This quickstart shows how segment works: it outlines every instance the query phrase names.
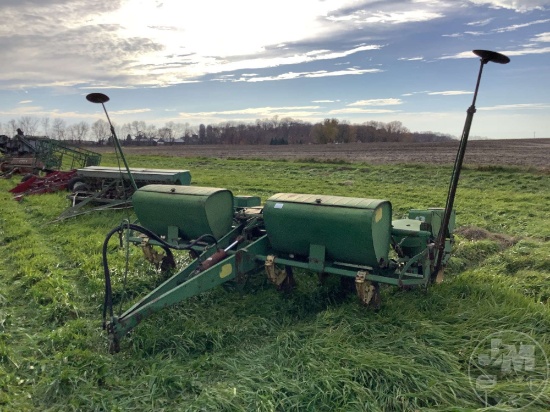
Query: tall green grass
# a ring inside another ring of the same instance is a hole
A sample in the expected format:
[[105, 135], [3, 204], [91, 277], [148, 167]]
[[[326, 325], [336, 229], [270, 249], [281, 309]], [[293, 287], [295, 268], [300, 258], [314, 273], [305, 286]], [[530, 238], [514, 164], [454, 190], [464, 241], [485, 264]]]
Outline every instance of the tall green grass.
[[[0, 180], [0, 410], [19, 411], [186, 411], [341, 411], [514, 410], [514, 393], [534, 397], [527, 380], [507, 379], [492, 392], [486, 403], [475, 393], [468, 375], [470, 357], [481, 341], [497, 331], [512, 330], [530, 335], [550, 355], [550, 177], [532, 170], [469, 168], [463, 171], [456, 202], [458, 226], [471, 228], [459, 231], [445, 282], [426, 291], [382, 287], [383, 307], [376, 312], [361, 307], [353, 294], [346, 294], [337, 279], [331, 278], [319, 286], [317, 276], [303, 272], [297, 274], [298, 288], [290, 294], [280, 294], [259, 275], [241, 292], [218, 288], [155, 315], [143, 322], [122, 341], [122, 353], [109, 356], [107, 339], [100, 326], [104, 284], [100, 248], [107, 232], [126, 219], [135, 219], [131, 211], [114, 211], [92, 214], [57, 223], [50, 223], [68, 205], [63, 193], [29, 197], [17, 204], [6, 191], [16, 182]], [[317, 193], [390, 199], [396, 218], [404, 216], [409, 208], [443, 207], [451, 168], [439, 166], [398, 165], [378, 166], [356, 163], [297, 162], [132, 156], [128, 160], [133, 167], [177, 168], [190, 169], [195, 185], [227, 187], [237, 194], [255, 194], [265, 199], [277, 192]], [[162, 280], [162, 275], [145, 263], [138, 248], [131, 248], [127, 277], [128, 299], [136, 298]], [[109, 245], [116, 296], [120, 300], [126, 252], [119, 249], [115, 238]], [[543, 391], [525, 410], [549, 410], [550, 389]], [[104, 164], [115, 163], [112, 157], [104, 155]], [[537, 373], [547, 365], [537, 364]]]

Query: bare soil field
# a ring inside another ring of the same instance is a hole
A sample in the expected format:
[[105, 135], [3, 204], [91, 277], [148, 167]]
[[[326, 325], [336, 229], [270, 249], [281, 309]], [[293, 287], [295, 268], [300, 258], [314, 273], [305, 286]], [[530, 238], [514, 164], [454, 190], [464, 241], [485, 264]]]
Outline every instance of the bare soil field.
[[[403, 163], [453, 164], [459, 144], [458, 140], [445, 142], [415, 143], [364, 143], [317, 145], [283, 145], [279, 146], [261, 145], [189, 145], [124, 147], [125, 153], [139, 155], [157, 155], [187, 157], [202, 157], [246, 159], [274, 159], [331, 161], [362, 162], [374, 164]], [[530, 139], [474, 140], [468, 142], [464, 165], [470, 165], [532, 167], [550, 171], [550, 138]], [[104, 152], [111, 151], [113, 148], [101, 147], [94, 147], [93, 151]]]

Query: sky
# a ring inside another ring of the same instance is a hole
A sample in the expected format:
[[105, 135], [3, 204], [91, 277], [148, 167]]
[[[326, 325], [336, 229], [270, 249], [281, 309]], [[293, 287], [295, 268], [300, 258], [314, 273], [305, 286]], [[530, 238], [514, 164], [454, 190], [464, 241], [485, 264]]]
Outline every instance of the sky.
[[0, 49], [3, 53], [0, 68], [0, 124], [26, 116], [64, 120], [69, 124], [105, 119], [101, 106], [86, 101], [86, 94], [99, 91], [111, 97], [106, 106], [112, 121], [118, 125], [138, 120], [161, 127], [171, 122], [193, 125], [228, 122], [253, 123], [258, 119], [287, 118], [315, 123], [329, 117], [352, 123], [399, 121], [412, 132], [429, 131], [460, 136], [474, 93], [481, 60], [471, 50], [491, 50], [507, 55], [512, 61], [505, 65], [490, 62], [484, 67], [470, 136], [488, 139], [550, 137], [550, 0], [196, 0], [0, 0]]

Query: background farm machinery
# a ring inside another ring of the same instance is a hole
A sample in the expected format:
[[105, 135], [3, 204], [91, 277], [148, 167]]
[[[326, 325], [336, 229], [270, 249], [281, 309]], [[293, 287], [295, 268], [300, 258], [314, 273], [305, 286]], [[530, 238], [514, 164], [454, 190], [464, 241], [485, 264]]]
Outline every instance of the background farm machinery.
[[0, 150], [1, 154], [0, 163], [1, 172], [8, 176], [16, 173], [21, 174], [37, 174], [42, 171], [49, 172], [62, 169], [71, 170], [80, 167], [99, 165], [101, 160], [101, 155], [91, 151], [67, 144], [63, 142], [45, 137], [24, 136], [22, 132], [16, 135], [12, 138], [5, 136], [0, 136]]
[[9, 191], [14, 194], [14, 199], [19, 201], [26, 195], [49, 193], [67, 189], [71, 180], [76, 174], [75, 168], [98, 165], [102, 159], [100, 154], [45, 137], [25, 136], [22, 131], [18, 129], [18, 134], [12, 138], [5, 136], [0, 136], [0, 167], [1, 177], [10, 178], [14, 175], [24, 175], [20, 183]]
[[[24, 136], [23, 132], [18, 129], [18, 133], [12, 140], [6, 136], [0, 136], [0, 148], [2, 155], [1, 168], [7, 178], [18, 172], [27, 174], [19, 185], [10, 190], [16, 200], [21, 200], [25, 195], [46, 193], [67, 189], [73, 193], [67, 197], [71, 202], [71, 206], [60, 215], [57, 221], [98, 210], [131, 206], [131, 195], [140, 187], [152, 184], [189, 185], [192, 178], [188, 170], [129, 168], [114, 129], [109, 119], [111, 131], [119, 166], [115, 167], [99, 166], [101, 155], [84, 149], [73, 147], [49, 138]], [[93, 93], [87, 96], [89, 101], [102, 104], [108, 100], [108, 96], [98, 93]], [[71, 169], [67, 171], [56, 170], [62, 167]], [[37, 174], [42, 171], [46, 172], [45, 177]], [[120, 166], [121, 161], [125, 167]]]
[[[136, 190], [131, 199], [139, 224], [124, 223], [109, 232], [103, 244], [103, 262], [105, 277], [105, 292], [103, 324], [110, 338], [112, 351], [118, 351], [120, 339], [142, 321], [160, 310], [228, 282], [244, 284], [253, 274], [264, 271], [267, 278], [279, 289], [293, 289], [295, 268], [318, 273], [321, 279], [326, 275], [340, 276], [344, 283], [352, 283], [362, 304], [376, 308], [380, 305], [380, 284], [386, 284], [404, 288], [423, 287], [442, 280], [444, 268], [452, 250], [455, 223], [454, 200], [473, 116], [483, 66], [490, 61], [503, 64], [510, 62], [507, 57], [491, 51], [475, 50], [481, 61], [473, 102], [468, 111], [449, 187], [445, 208], [413, 209], [405, 219], [392, 220], [392, 205], [388, 200], [310, 194], [280, 193], [273, 195], [260, 207], [258, 198], [234, 196], [229, 190], [222, 188], [164, 185], [146, 185]], [[172, 250], [189, 252], [192, 261], [122, 313], [114, 314], [114, 299], [108, 256], [109, 241], [115, 234], [142, 248], [148, 260], [165, 269], [176, 267]], [[109, 99], [105, 97], [95, 98], [101, 103]]]
[[85, 168], [77, 169], [68, 184], [68, 188], [71, 193], [68, 197], [72, 204], [60, 215], [59, 220], [98, 210], [131, 206], [131, 198], [136, 189], [145, 185], [154, 184], [189, 185], [191, 181], [191, 175], [188, 170], [129, 168], [128, 170], [118, 167], [89, 166]]

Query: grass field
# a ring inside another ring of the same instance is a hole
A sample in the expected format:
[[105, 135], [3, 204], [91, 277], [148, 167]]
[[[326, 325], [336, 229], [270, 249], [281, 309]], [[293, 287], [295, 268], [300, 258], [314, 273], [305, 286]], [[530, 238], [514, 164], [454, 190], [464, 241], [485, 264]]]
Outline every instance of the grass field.
[[[133, 215], [129, 210], [102, 212], [51, 224], [67, 205], [66, 192], [29, 197], [17, 204], [7, 192], [16, 182], [0, 179], [0, 410], [15, 411], [421, 411], [518, 410], [545, 411], [550, 409], [546, 354], [550, 355], [550, 175], [534, 169], [490, 166], [464, 169], [456, 200], [458, 233], [456, 246], [444, 283], [424, 290], [407, 291], [388, 287], [382, 289], [382, 308], [377, 312], [361, 307], [354, 294], [345, 294], [333, 278], [319, 286], [317, 276], [302, 272], [297, 276], [298, 288], [290, 294], [281, 294], [263, 280], [263, 272], [243, 293], [218, 288], [146, 319], [122, 341], [120, 354], [109, 355], [107, 338], [100, 326], [104, 285], [100, 248], [108, 231]], [[447, 166], [379, 165], [360, 163], [239, 160], [131, 155], [128, 160], [132, 167], [183, 168], [191, 170], [194, 185], [230, 188], [235, 194], [256, 194], [264, 200], [276, 192], [314, 193], [389, 199], [396, 219], [405, 215], [409, 208], [443, 207], [451, 169]], [[491, 370], [499, 377], [494, 386], [476, 386], [482, 355], [491, 355], [491, 338], [504, 338], [521, 349], [509, 368], [493, 362]], [[140, 251], [132, 247], [127, 285], [129, 293], [136, 297], [160, 282], [163, 277], [145, 262]], [[126, 253], [112, 241], [114, 273], [120, 289]], [[535, 349], [532, 357], [522, 358], [521, 343]], [[105, 154], [103, 164], [114, 165], [114, 157]]]

